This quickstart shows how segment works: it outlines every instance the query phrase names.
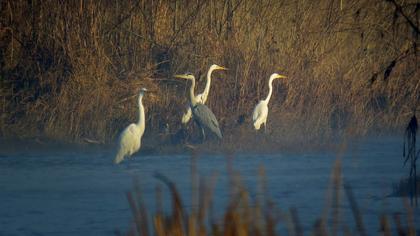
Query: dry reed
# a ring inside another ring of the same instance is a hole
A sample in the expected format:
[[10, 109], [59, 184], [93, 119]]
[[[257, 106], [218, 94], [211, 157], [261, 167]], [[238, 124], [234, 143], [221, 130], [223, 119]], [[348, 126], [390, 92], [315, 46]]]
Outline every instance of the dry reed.
[[[264, 168], [260, 168], [260, 180], [257, 192], [258, 196], [252, 197], [247, 189], [242, 185], [238, 174], [233, 170], [228, 158], [228, 170], [230, 177], [230, 199], [225, 209], [219, 210], [219, 214], [213, 214], [212, 200], [214, 185], [214, 180], [200, 178], [196, 171], [195, 160], [198, 154], [193, 154], [192, 161], [192, 196], [191, 200], [192, 206], [189, 210], [186, 208], [175, 184], [162, 174], [155, 175], [168, 187], [173, 209], [169, 212], [162, 211], [162, 195], [156, 198], [158, 209], [154, 212], [148, 212], [143, 203], [143, 196], [136, 186], [134, 191], [127, 194], [128, 199], [133, 215], [134, 223], [126, 235], [197, 235], [201, 236], [208, 235], [242, 235], [268, 235], [272, 236], [279, 235], [279, 229], [285, 227], [288, 235], [305, 235], [304, 229], [301, 224], [297, 208], [292, 208], [288, 211], [282, 211], [268, 195], [265, 180]], [[312, 235], [367, 235], [367, 230], [372, 228], [364, 223], [361, 210], [358, 206], [356, 199], [349, 184], [343, 184], [340, 158], [338, 158], [331, 173], [331, 182], [328, 189], [323, 210], [311, 229]], [[385, 215], [379, 216], [380, 233], [384, 235], [394, 235], [394, 230], [400, 235], [416, 235], [413, 211], [405, 199], [406, 214], [407, 218], [402, 220], [400, 212], [391, 216]], [[354, 222], [340, 216], [341, 202], [346, 200], [339, 195], [344, 189], [354, 218]], [[349, 225], [355, 225], [355, 229], [351, 229]], [[393, 230], [391, 223], [396, 226]], [[152, 226], [149, 232], [148, 226]]]
[[156, 141], [156, 135], [164, 125], [170, 129], [168, 140], [176, 139], [181, 128], [180, 121], [186, 102], [184, 85], [170, 80], [174, 73], [188, 71], [203, 75], [210, 64], [217, 63], [231, 68], [228, 73], [215, 76], [208, 104], [218, 118], [226, 137], [241, 135], [241, 141], [248, 143], [253, 135], [250, 122], [250, 115], [257, 100], [265, 96], [267, 91], [267, 77], [273, 72], [285, 73], [290, 79], [275, 84], [275, 93], [270, 106], [269, 124], [270, 132], [267, 143], [324, 143], [336, 133], [345, 132], [360, 134], [382, 129], [388, 130], [401, 127], [411, 108], [418, 105], [420, 91], [418, 45], [418, 21], [414, 21], [419, 8], [415, 1], [398, 2], [381, 0], [315, 1], [236, 0], [210, 1], [159, 0], [155, 1], [39, 1], [7, 0], [0, 3], [0, 135], [6, 137], [30, 137], [39, 136], [68, 141], [92, 140], [101, 143], [109, 143], [128, 122], [136, 119], [135, 95], [140, 87], [149, 87], [156, 93], [146, 98], [147, 118], [146, 137]]

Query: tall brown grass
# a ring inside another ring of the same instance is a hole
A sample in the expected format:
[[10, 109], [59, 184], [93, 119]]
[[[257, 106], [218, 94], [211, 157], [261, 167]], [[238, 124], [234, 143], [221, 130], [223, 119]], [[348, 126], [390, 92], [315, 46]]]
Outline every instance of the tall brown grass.
[[381, 0], [311, 1], [238, 0], [154, 1], [139, 0], [113, 1], [39, 1], [8, 0], [0, 2], [0, 110], [0, 135], [24, 137], [42, 136], [70, 141], [95, 140], [108, 143], [127, 122], [137, 119], [135, 96], [140, 87], [148, 87], [156, 93], [145, 98], [147, 112], [146, 133], [155, 133], [164, 125], [169, 124], [171, 134], [179, 132], [181, 115], [186, 103], [186, 84], [171, 81], [173, 73], [191, 71], [197, 75], [205, 73], [211, 63], [216, 63], [230, 68], [229, 72], [215, 75], [208, 104], [218, 118], [226, 137], [241, 135], [243, 139], [253, 134], [250, 123], [250, 114], [258, 99], [267, 95], [267, 77], [274, 72], [285, 74], [290, 78], [275, 84], [275, 93], [270, 105], [269, 123], [272, 142], [312, 142], [325, 139], [337, 131], [361, 134], [374, 130], [400, 128], [420, 99], [418, 44], [418, 3], [411, 1], [398, 2]]
[[[196, 154], [193, 154], [191, 175], [192, 189], [191, 205], [190, 209], [185, 208], [185, 203], [174, 182], [164, 175], [156, 174], [156, 178], [162, 181], [168, 189], [169, 196], [165, 198], [171, 200], [170, 209], [161, 209], [164, 204], [160, 188], [155, 199], [158, 208], [154, 211], [144, 203], [143, 193], [136, 183], [133, 191], [127, 193], [127, 197], [133, 216], [133, 220], [127, 232], [116, 231], [116, 235], [179, 235], [223, 235], [227, 236], [260, 235], [303, 235], [307, 234], [318, 235], [368, 235], [367, 231], [371, 232], [374, 226], [364, 224], [363, 213], [358, 204], [351, 187], [343, 178], [341, 170], [341, 159], [337, 159], [333, 168], [327, 193], [325, 203], [311, 229], [304, 229], [301, 223], [301, 219], [297, 208], [285, 210], [278, 205], [279, 199], [272, 199], [269, 194], [269, 186], [266, 186], [264, 168], [260, 166], [259, 179], [256, 196], [252, 196], [246, 187], [242, 184], [240, 176], [228, 163], [228, 171], [230, 175], [230, 191], [228, 203], [224, 209], [218, 209], [215, 214], [213, 203], [213, 192], [215, 184], [215, 178], [203, 178], [198, 175], [195, 162]], [[373, 230], [384, 235], [416, 235], [416, 228], [413, 210], [408, 204], [408, 200], [404, 198], [405, 208], [404, 214], [396, 213], [391, 216], [384, 214], [377, 217], [380, 228]], [[347, 200], [354, 219], [344, 217], [342, 210]], [[404, 219], [400, 215], [405, 215]]]

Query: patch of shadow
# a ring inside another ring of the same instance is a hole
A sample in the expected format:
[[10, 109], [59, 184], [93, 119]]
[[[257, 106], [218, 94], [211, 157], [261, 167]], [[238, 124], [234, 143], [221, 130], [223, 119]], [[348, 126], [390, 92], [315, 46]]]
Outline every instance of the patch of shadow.
[[[388, 196], [393, 197], [407, 197], [411, 196], [415, 193], [420, 193], [420, 176], [418, 176], [416, 177], [417, 185], [417, 191], [414, 191], [413, 186], [412, 178], [405, 178], [400, 180], [400, 182], [393, 185], [393, 190], [391, 194]], [[417, 197], [419, 196], [414, 196]]]

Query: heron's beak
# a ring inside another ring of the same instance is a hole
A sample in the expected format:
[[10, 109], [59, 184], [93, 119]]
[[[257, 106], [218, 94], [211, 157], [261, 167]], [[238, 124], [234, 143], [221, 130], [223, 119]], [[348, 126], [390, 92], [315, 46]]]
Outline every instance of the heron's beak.
[[184, 75], [180, 74], [182, 75], [174, 75], [175, 78], [188, 79], [189, 79], [188, 75]]
[[221, 66], [217, 66], [217, 69], [222, 70], [227, 70], [229, 69]]

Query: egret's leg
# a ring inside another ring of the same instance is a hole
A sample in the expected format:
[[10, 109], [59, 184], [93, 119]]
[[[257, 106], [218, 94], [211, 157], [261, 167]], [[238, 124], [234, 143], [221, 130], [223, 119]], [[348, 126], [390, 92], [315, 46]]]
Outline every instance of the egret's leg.
[[114, 160], [114, 164], [118, 164], [123, 161], [124, 157], [124, 153], [122, 149], [120, 148], [122, 147], [120, 147], [117, 154], [116, 155], [115, 159]]
[[264, 133], [267, 134], [267, 123], [265, 121], [264, 126]]
[[254, 129], [255, 135], [254, 134], [254, 139], [255, 143], [258, 143], [259, 135], [258, 137], [258, 132], [259, 130]]
[[125, 164], [125, 168], [128, 170], [131, 169], [131, 161], [128, 161], [123, 164]]

